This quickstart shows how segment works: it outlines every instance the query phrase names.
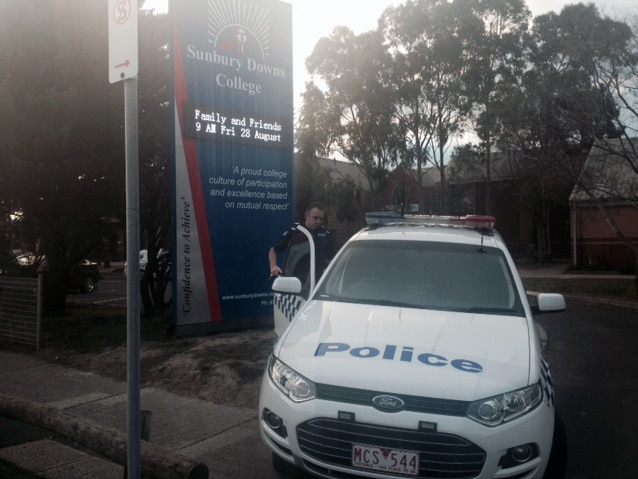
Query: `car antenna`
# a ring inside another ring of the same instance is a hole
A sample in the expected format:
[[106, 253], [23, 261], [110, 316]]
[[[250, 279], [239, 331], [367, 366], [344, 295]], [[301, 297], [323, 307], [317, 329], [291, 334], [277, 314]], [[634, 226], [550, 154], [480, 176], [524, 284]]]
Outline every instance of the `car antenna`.
[[479, 231], [481, 235], [481, 245], [477, 252], [484, 253], [486, 252], [484, 245], [485, 228], [478, 228]]

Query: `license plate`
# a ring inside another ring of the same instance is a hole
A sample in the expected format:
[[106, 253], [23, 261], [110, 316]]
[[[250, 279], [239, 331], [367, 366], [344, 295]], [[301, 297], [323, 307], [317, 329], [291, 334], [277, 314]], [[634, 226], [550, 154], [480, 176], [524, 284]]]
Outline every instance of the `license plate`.
[[357, 444], [353, 444], [352, 451], [352, 466], [376, 471], [417, 476], [419, 472], [419, 454], [415, 452], [402, 450]]

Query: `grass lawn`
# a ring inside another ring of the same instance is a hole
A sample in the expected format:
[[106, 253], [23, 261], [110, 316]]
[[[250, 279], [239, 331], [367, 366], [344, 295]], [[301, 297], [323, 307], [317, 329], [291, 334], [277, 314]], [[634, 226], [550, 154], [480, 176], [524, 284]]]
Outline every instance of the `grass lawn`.
[[[64, 315], [52, 317], [43, 317], [42, 322], [42, 334], [43, 344], [63, 349], [73, 350], [79, 353], [90, 352], [124, 344], [127, 337], [127, 316], [126, 309], [122, 307], [115, 308], [106, 306], [82, 305], [74, 305], [69, 307]], [[152, 318], [142, 317], [140, 321], [140, 336], [142, 341], [170, 341], [171, 338], [167, 335], [169, 324], [169, 318], [168, 314]]]
[[636, 289], [636, 283], [631, 279], [608, 279], [602, 278], [580, 278], [572, 279], [550, 278], [524, 278], [523, 281], [527, 291], [542, 292], [561, 293], [567, 295], [571, 295], [589, 297], [595, 298], [595, 297], [621, 300], [638, 301], [638, 293]]

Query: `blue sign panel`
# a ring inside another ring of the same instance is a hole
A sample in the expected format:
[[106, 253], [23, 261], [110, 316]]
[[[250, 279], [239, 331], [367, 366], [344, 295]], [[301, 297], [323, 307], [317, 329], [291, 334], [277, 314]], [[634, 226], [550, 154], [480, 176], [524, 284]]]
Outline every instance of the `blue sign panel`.
[[289, 226], [293, 218], [293, 129], [291, 5], [273, 0], [190, 0], [171, 2], [170, 7], [173, 23], [172, 45], [175, 123], [174, 206], [173, 279], [174, 325], [178, 334], [193, 334], [218, 329], [232, 329], [271, 322], [272, 309], [267, 252], [273, 239]]

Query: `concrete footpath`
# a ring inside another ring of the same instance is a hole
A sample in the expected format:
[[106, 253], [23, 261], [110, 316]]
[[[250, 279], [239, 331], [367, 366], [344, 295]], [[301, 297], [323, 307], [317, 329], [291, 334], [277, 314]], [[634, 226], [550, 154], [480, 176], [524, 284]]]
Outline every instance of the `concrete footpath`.
[[[123, 479], [126, 461], [127, 441], [126, 423], [127, 413], [126, 383], [42, 361], [24, 353], [0, 350], [0, 463], [11, 464], [8, 469], [0, 468], [0, 478], [18, 477], [56, 479]], [[181, 396], [153, 388], [141, 388], [141, 409], [151, 412], [149, 441], [142, 441], [141, 461], [143, 477], [171, 478], [272, 479], [281, 477], [272, 469], [270, 452], [261, 441], [256, 409], [239, 409]], [[564, 264], [547, 268], [519, 267], [522, 277], [566, 277]], [[638, 309], [638, 302], [612, 305]], [[24, 476], [9, 472], [17, 469], [29, 472]]]
[[[41, 361], [27, 354], [0, 350], [0, 461], [31, 472], [33, 476], [51, 479], [123, 479], [126, 461], [127, 441], [126, 425], [127, 411], [126, 383]], [[271, 466], [271, 455], [260, 439], [256, 409], [238, 409], [180, 396], [153, 388], [142, 388], [141, 393], [141, 409], [151, 411], [150, 441], [142, 441], [141, 458], [143, 477], [174, 478], [279, 478]], [[38, 430], [25, 439], [16, 434], [16, 422], [38, 426]]]

